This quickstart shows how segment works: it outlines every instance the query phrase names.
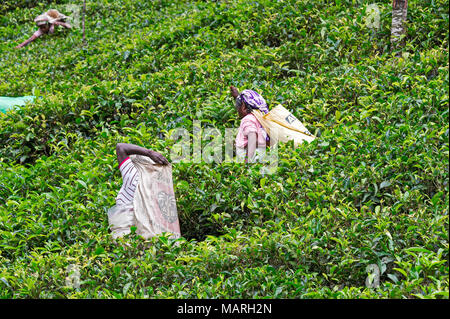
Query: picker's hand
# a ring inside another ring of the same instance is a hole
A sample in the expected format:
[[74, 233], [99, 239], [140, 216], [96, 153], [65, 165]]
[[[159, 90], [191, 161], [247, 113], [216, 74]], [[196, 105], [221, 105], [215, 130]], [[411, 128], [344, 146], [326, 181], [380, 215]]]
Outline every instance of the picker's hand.
[[239, 95], [239, 92], [237, 88], [233, 86], [230, 86], [230, 92], [232, 97], [236, 99]]
[[69, 29], [70, 29], [73, 27], [68, 23], [60, 21], [55, 21], [54, 23], [55, 25], [59, 25]]
[[147, 156], [151, 158], [155, 163], [163, 165], [168, 165], [169, 163], [169, 162], [164, 156], [157, 152], [152, 150], [148, 150], [148, 152]]
[[40, 27], [31, 37], [22, 43], [16, 46], [15, 48], [18, 49], [23, 47], [27, 45], [31, 42], [35, 40], [37, 38], [43, 35], [44, 33], [41, 29]]

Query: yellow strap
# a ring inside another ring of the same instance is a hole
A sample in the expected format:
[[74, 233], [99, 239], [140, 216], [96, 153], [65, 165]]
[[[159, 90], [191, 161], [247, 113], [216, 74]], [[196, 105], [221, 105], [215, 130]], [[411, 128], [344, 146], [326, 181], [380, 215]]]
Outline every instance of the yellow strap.
[[274, 119], [270, 119], [270, 121], [274, 122], [280, 125], [289, 129], [300, 133], [308, 136], [313, 137], [315, 138], [316, 137], [312, 135], [305, 132], [303, 132], [299, 130], [294, 127], [278, 121]]
[[[294, 127], [278, 121], [274, 119], [268, 119], [266, 118], [269, 113], [267, 114], [261, 114], [263, 113], [259, 110], [253, 110], [254, 113], [257, 113], [260, 118], [261, 116], [263, 120], [267, 121], [271, 121], [289, 129], [300, 133], [308, 136], [316, 138], [315, 136], [299, 130]], [[262, 123], [261, 123], [262, 125], [264, 124]]]

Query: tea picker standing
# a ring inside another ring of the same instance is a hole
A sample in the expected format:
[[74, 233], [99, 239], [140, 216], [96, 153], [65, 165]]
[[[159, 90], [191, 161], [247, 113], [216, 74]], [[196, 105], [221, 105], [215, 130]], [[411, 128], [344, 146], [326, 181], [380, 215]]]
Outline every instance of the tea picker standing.
[[34, 21], [39, 29], [28, 39], [14, 48], [18, 49], [27, 45], [39, 37], [45, 34], [53, 34], [56, 28], [60, 26], [70, 29], [71, 25], [65, 22], [68, 17], [54, 9], [52, 9], [39, 16], [34, 19]]
[[266, 149], [269, 143], [270, 139], [267, 133], [253, 113], [253, 110], [258, 110], [265, 114], [269, 112], [266, 102], [262, 96], [255, 91], [247, 89], [239, 92], [236, 87], [230, 86], [230, 92], [232, 97], [235, 98], [235, 106], [241, 120], [239, 130], [235, 140], [236, 146], [236, 154], [239, 161], [254, 162], [260, 161], [265, 157]]
[[239, 130], [236, 139], [236, 152], [238, 159], [244, 156], [247, 162], [256, 162], [265, 157], [265, 151], [267, 146], [274, 146], [281, 142], [293, 141], [295, 147], [305, 141], [310, 142], [317, 138], [310, 133], [300, 120], [299, 120], [288, 110], [280, 104], [269, 110], [263, 97], [255, 91], [249, 90], [245, 90], [239, 93], [236, 87], [230, 86], [231, 96], [235, 99], [235, 103], [236, 109], [241, 119]]

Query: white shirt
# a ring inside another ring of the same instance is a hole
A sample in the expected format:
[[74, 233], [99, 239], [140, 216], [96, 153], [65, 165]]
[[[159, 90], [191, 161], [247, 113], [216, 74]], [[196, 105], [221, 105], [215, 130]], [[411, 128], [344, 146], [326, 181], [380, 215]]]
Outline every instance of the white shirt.
[[116, 205], [125, 205], [133, 202], [135, 191], [138, 184], [139, 178], [139, 174], [131, 159], [128, 156], [119, 166], [120, 171], [122, 176], [123, 182], [122, 186], [116, 198]]

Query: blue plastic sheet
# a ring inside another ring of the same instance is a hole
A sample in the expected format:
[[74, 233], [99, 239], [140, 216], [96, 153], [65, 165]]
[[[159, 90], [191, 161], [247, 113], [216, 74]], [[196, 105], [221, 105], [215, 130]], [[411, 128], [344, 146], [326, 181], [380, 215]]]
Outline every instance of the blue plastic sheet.
[[13, 109], [19, 106], [25, 105], [28, 102], [32, 102], [35, 98], [35, 96], [12, 97], [1, 97], [0, 95], [0, 113], [6, 113], [8, 110]]

